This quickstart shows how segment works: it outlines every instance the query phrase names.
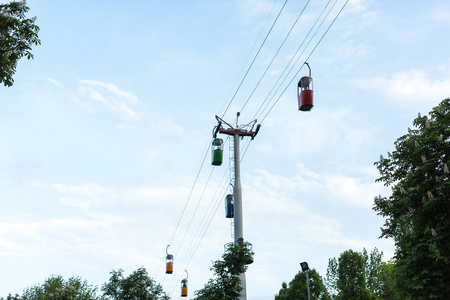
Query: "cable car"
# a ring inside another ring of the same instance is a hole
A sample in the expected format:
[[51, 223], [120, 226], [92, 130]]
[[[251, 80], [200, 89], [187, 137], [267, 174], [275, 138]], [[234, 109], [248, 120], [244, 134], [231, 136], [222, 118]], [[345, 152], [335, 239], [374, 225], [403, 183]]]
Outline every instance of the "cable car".
[[187, 297], [188, 295], [188, 278], [187, 280], [188, 274], [186, 270], [185, 271], [187, 275], [187, 277], [186, 278], [181, 280], [181, 297]]
[[172, 274], [173, 272], [173, 255], [171, 254], [167, 254], [166, 259], [166, 274]]
[[167, 253], [166, 260], [166, 274], [172, 274], [173, 272], [173, 256], [172, 254], [168, 254], [167, 250], [170, 245], [169, 244], [166, 248], [166, 255]]
[[233, 196], [232, 194], [228, 194], [225, 199], [225, 206], [226, 214], [226, 218], [234, 218], [234, 201]]
[[297, 92], [298, 96], [298, 100], [299, 110], [304, 111], [310, 111], [313, 107], [313, 80], [311, 76], [311, 69], [308, 64], [309, 63], [305, 62], [309, 69], [309, 76], [306, 76], [302, 77], [298, 83]]
[[186, 279], [182, 279], [181, 282], [181, 297], [187, 297], [188, 295], [188, 285], [187, 287], [188, 280]]
[[222, 164], [223, 156], [223, 140], [219, 138], [214, 138], [212, 144], [212, 165], [219, 166]]

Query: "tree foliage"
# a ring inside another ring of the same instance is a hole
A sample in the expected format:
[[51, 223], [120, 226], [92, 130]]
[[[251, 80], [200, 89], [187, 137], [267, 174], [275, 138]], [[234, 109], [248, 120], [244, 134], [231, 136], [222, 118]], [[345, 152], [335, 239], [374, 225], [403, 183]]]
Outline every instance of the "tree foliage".
[[251, 244], [245, 242], [238, 244], [230, 244], [223, 255], [221, 260], [214, 261], [210, 270], [214, 272], [215, 276], [214, 278], [210, 279], [203, 289], [199, 290], [194, 293], [196, 295], [195, 299], [204, 300], [234, 300], [238, 299], [242, 290], [240, 283], [239, 274], [245, 273], [248, 267], [247, 265], [251, 260], [252, 262], [254, 253], [251, 249]]
[[374, 210], [387, 219], [381, 231], [381, 237], [393, 238], [397, 247], [395, 256], [396, 262], [395, 272], [397, 286], [404, 298], [409, 297], [413, 299], [450, 299], [450, 180], [449, 176], [450, 154], [450, 99], [445, 99], [429, 113], [429, 117], [420, 115], [413, 121], [414, 129], [408, 128], [408, 133], [398, 138], [395, 144], [395, 150], [385, 158], [381, 156], [379, 161], [375, 163], [382, 176], [376, 180], [392, 188], [392, 193], [388, 198], [379, 196], [375, 198]]
[[43, 284], [34, 285], [25, 289], [22, 295], [8, 295], [5, 299], [0, 297], [0, 300], [106, 300], [110, 299], [117, 300], [129, 300], [133, 299], [152, 300], [166, 300], [170, 299], [163, 291], [161, 286], [157, 284], [149, 277], [145, 268], [141, 267], [125, 278], [123, 275], [123, 270], [112, 271], [109, 281], [103, 285], [102, 290], [104, 292], [102, 296], [98, 296], [97, 291], [97, 286], [89, 285], [86, 280], [76, 277], [72, 277], [65, 281], [62, 276], [53, 276], [45, 280]]
[[400, 299], [395, 292], [395, 287], [393, 283], [393, 262], [382, 262], [383, 255], [376, 247], [369, 255], [365, 249], [361, 252], [356, 252], [352, 250], [343, 251], [337, 260], [336, 258], [329, 259], [326, 282], [329, 292], [333, 295], [333, 299], [371, 299], [376, 300], [380, 299], [387, 300]]
[[4, 300], [60, 300], [64, 299], [81, 300], [97, 300], [101, 299], [97, 295], [97, 288], [89, 284], [84, 280], [78, 277], [72, 277], [65, 281], [62, 276], [53, 276], [45, 280], [43, 284], [34, 285], [25, 289], [22, 296], [16, 295], [14, 296], [10, 295]]
[[[279, 292], [275, 297], [275, 300], [285, 300], [296, 299], [300, 300], [303, 299], [308, 300], [307, 279], [306, 273], [299, 271], [289, 283], [283, 282], [282, 287]], [[324, 283], [322, 278], [316, 270], [312, 269], [309, 273], [309, 277], [310, 293], [311, 299], [324, 300], [331, 300]]]
[[36, 17], [30, 19], [26, 18], [26, 13], [30, 10], [26, 5], [26, 1], [24, 0], [20, 2], [13, 1], [7, 4], [0, 4], [0, 82], [3, 82], [4, 86], [12, 86], [14, 82], [13, 77], [16, 71], [17, 64], [20, 58], [24, 57], [24, 56], [30, 59], [34, 57], [31, 51], [31, 46], [40, 44], [41, 42], [38, 36], [39, 28], [35, 23]]
[[340, 292], [339, 295], [339, 299], [353, 299], [357, 300], [361, 299], [370, 299], [369, 293], [366, 287], [366, 280], [365, 263], [363, 255], [357, 252], [350, 250], [348, 250], [341, 254], [338, 260], [338, 276], [336, 284], [337, 288]]
[[165, 293], [160, 285], [155, 283], [155, 281], [149, 277], [145, 268], [141, 267], [133, 272], [128, 277], [124, 277], [122, 268], [117, 271], [113, 270], [110, 274], [111, 274], [109, 281], [102, 286], [102, 290], [104, 293], [102, 299], [121, 300], [132, 300], [136, 299], [145, 300], [163, 300], [170, 299]]

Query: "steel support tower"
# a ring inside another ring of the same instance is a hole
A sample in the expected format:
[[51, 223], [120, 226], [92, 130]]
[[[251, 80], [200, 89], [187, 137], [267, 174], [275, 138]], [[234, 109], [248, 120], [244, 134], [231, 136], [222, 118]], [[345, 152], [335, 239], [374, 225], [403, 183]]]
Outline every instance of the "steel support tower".
[[[234, 136], [234, 169], [235, 171], [233, 192], [234, 200], [234, 243], [239, 244], [244, 242], [243, 233], [243, 220], [242, 197], [242, 192], [240, 176], [240, 144], [239, 142], [241, 137], [248, 136], [253, 140], [260, 128], [260, 123], [256, 127], [254, 132], [253, 129], [257, 121], [256, 119], [246, 125], [238, 126], [238, 119], [241, 113], [237, 112], [236, 128], [226, 122], [217, 116], [216, 117], [219, 124], [216, 127], [214, 133], [214, 139], [218, 133]], [[241, 286], [243, 289], [241, 293], [240, 300], [247, 300], [245, 272], [239, 275]], [[227, 125], [229, 127], [224, 129], [223, 124]]]

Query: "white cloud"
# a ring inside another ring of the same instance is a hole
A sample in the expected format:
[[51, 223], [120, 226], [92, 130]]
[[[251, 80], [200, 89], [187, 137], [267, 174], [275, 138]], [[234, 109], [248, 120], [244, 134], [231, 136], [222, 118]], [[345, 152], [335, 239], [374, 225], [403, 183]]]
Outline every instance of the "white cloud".
[[433, 78], [424, 70], [410, 69], [412, 70], [396, 73], [389, 77], [378, 77], [360, 81], [360, 84], [366, 88], [376, 88], [379, 92], [384, 93], [394, 98], [399, 103], [409, 106], [414, 102], [419, 103], [424, 103], [433, 104], [450, 96], [450, 77], [446, 77], [439, 79]]
[[103, 186], [91, 183], [77, 185], [55, 184], [48, 186], [42, 183], [37, 184], [33, 182], [33, 186], [41, 188], [52, 189], [58, 193], [60, 200], [62, 204], [83, 209], [88, 209], [96, 211], [118, 206], [125, 207], [132, 207], [138, 205], [143, 208], [147, 209], [151, 208], [156, 209], [162, 209], [171, 204], [173, 205], [180, 200], [180, 195], [187, 195], [187, 188], [179, 187], [174, 188], [170, 187], [166, 188], [146, 187], [145, 186], [132, 188], [122, 189], [112, 186]]
[[81, 85], [79, 89], [82, 93], [86, 95], [92, 100], [100, 102], [116, 113], [127, 119], [136, 119], [140, 116], [136, 109], [142, 108], [141, 102], [132, 92], [124, 91], [112, 84], [91, 80], [80, 80]]
[[372, 208], [374, 196], [385, 192], [384, 187], [380, 184], [374, 182], [378, 174], [375, 172], [368, 172], [369, 167], [360, 167], [356, 176], [352, 176], [336, 173], [319, 173], [309, 169], [299, 163], [297, 174], [291, 177], [287, 177], [280, 175], [275, 175], [263, 170], [259, 170], [253, 178], [252, 186], [259, 191], [264, 193], [265, 197], [252, 197], [258, 198], [262, 207], [267, 200], [267, 205], [276, 198], [277, 206], [272, 209], [279, 211], [302, 213], [303, 208], [290, 197], [298, 197], [297, 194], [300, 191], [304, 192], [314, 190], [327, 194], [331, 198], [337, 201], [357, 207]]
[[[66, 216], [51, 217], [38, 220], [20, 218], [5, 220], [0, 224], [0, 255], [9, 255], [14, 258], [24, 256], [34, 258], [38, 256], [65, 264], [66, 269], [75, 268], [108, 270], [119, 267], [129, 270], [144, 265], [153, 277], [161, 264], [167, 240], [173, 234], [180, 209], [189, 191], [189, 184], [177, 182], [177, 187], [140, 186], [129, 188], [122, 188], [91, 183], [77, 185], [59, 184], [48, 185], [33, 181], [33, 187], [45, 189], [46, 193], [54, 191], [62, 204], [82, 208], [65, 212]], [[367, 168], [360, 168], [362, 175], [353, 177], [340, 174], [322, 174], [299, 164], [296, 174], [289, 176], [271, 173], [265, 170], [258, 170], [252, 180], [243, 182], [246, 207], [253, 207], [246, 211], [246, 235], [255, 246], [257, 264], [251, 265], [251, 269], [265, 268], [264, 284], [280, 285], [278, 268], [288, 266], [293, 254], [301, 252], [305, 257], [313, 257], [309, 253], [321, 248], [327, 249], [327, 257], [337, 256], [339, 249], [361, 249], [368, 246], [368, 240], [357, 237], [346, 230], [344, 222], [337, 217], [322, 215], [323, 207], [313, 211], [306, 210], [306, 198], [314, 194], [327, 195], [335, 201], [359, 207], [366, 202], [348, 202], [348, 197], [361, 198], [361, 194], [371, 194]], [[214, 218], [189, 268], [190, 274], [203, 280], [211, 275], [206, 275], [211, 259], [219, 259], [224, 244], [230, 240], [228, 220], [224, 219], [222, 206], [219, 202], [219, 212]], [[200, 209], [189, 231], [185, 222], [191, 214], [201, 191], [195, 191], [175, 240], [179, 242], [186, 230], [187, 235], [179, 254], [174, 252], [179, 248], [176, 243], [170, 248], [177, 256], [177, 267], [185, 269], [182, 263], [191, 240], [199, 235], [195, 232], [197, 222], [204, 217]], [[259, 284], [253, 276], [249, 276], [249, 285], [254, 286]], [[192, 285], [193, 291], [202, 285], [198, 282]], [[205, 196], [207, 206], [213, 197]], [[272, 263], [280, 259], [279, 265]], [[165, 288], [172, 284], [165, 282]], [[280, 244], [284, 247], [273, 247]], [[336, 192], [336, 188], [343, 190]]]
[[[58, 211], [58, 216], [42, 217], [14, 215], [7, 219], [2, 219], [0, 223], [0, 256], [48, 257], [55, 261], [63, 261], [67, 268], [78, 266], [85, 268], [100, 268], [105, 265], [108, 269], [120, 262], [120, 267], [125, 268], [130, 267], [134, 268], [143, 265], [150, 266], [149, 271], [155, 272], [164, 251], [165, 243], [174, 231], [174, 221], [180, 209], [180, 203], [184, 203], [188, 190], [182, 186], [165, 188], [153, 187], [120, 188], [100, 185], [91, 183], [78, 185], [56, 184], [50, 185], [39, 182], [32, 182], [33, 187], [43, 189], [48, 193], [55, 193], [65, 212], [61, 215], [61, 206], [57, 203], [52, 203], [53, 210]], [[192, 202], [183, 220], [190, 217]], [[64, 206], [70, 206], [77, 209], [64, 210]], [[180, 227], [179, 234], [185, 229]], [[194, 193], [193, 197], [197, 197], [199, 193]]]
[[245, 1], [238, 1], [238, 4], [242, 12], [246, 18], [250, 18], [261, 15], [265, 15], [264, 16], [272, 10], [273, 4], [272, 2], [263, 0], [247, 0]]
[[374, 11], [369, 10], [370, 5], [367, 0], [353, 0], [348, 3], [346, 10], [350, 13], [360, 16], [361, 21], [358, 26], [371, 26], [375, 25], [378, 21], [378, 14]]
[[342, 202], [357, 206], [369, 208], [373, 207], [373, 201], [374, 195], [380, 194], [384, 190], [381, 185], [373, 182], [374, 180], [368, 182], [360, 178], [351, 177], [340, 174], [333, 174], [325, 177], [324, 182], [324, 186], [329, 193]]
[[124, 91], [120, 89], [116, 86], [112, 84], [100, 82], [101, 81], [87, 80], [80, 80], [80, 83], [86, 84], [90, 86], [99, 87], [105, 89], [118, 96], [122, 97], [132, 104], [139, 104], [140, 102], [138, 98], [131, 92], [127, 91]]
[[48, 81], [58, 87], [63, 87], [65, 86], [56, 80], [52, 78], [47, 78], [47, 82]]
[[440, 6], [433, 11], [433, 16], [435, 20], [441, 21], [445, 23], [450, 24], [450, 9], [446, 7], [442, 6]]
[[[296, 111], [292, 111], [292, 106], [286, 108], [281, 114], [272, 116], [265, 121], [260, 134], [272, 135], [272, 139], [259, 141], [260, 152], [270, 155], [281, 155], [303, 162], [315, 160], [323, 164], [328, 164], [328, 168], [337, 167], [341, 172], [348, 167], [354, 168], [354, 163], [358, 165], [366, 164], [368, 153], [376, 143], [377, 132], [379, 128], [371, 122], [370, 116], [349, 106], [343, 107], [337, 107], [322, 105], [312, 113], [299, 115]], [[332, 155], [328, 152], [332, 148]], [[279, 122], [281, 118], [283, 122]]]
[[343, 59], [360, 59], [371, 55], [375, 52], [374, 48], [367, 45], [362, 44], [358, 44], [356, 45], [352, 42], [348, 42], [338, 47], [336, 52], [337, 56]]
[[[49, 256], [54, 255], [67, 257], [71, 255], [80, 256], [79, 250], [83, 248], [91, 248], [95, 245], [97, 241], [101, 244], [105, 243], [105, 235], [111, 239], [111, 231], [108, 235], [108, 230], [116, 230], [117, 234], [121, 232], [119, 229], [124, 220], [119, 217], [111, 215], [96, 215], [95, 217], [87, 218], [72, 217], [66, 218], [56, 218], [39, 221], [13, 221], [0, 223], [3, 229], [0, 233], [0, 255], [27, 256]], [[107, 252], [108, 247], [104, 247], [103, 253]], [[107, 243], [111, 243], [110, 239]]]

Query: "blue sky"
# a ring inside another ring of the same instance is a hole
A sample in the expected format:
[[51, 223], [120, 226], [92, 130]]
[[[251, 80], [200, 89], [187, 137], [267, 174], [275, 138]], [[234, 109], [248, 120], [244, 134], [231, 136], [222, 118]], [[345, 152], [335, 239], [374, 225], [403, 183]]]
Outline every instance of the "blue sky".
[[[312, 0], [251, 97], [252, 92], [307, 1], [288, 1], [244, 80], [244, 76], [284, 2], [263, 0], [220, 1], [70, 1], [28, 0], [29, 17], [37, 16], [42, 45], [34, 48], [35, 60], [19, 62], [13, 87], [0, 89], [0, 283], [0, 296], [21, 292], [25, 287], [39, 283], [51, 275], [80, 276], [96, 286], [108, 281], [110, 270], [123, 268], [127, 274], [143, 265], [174, 299], [179, 299], [179, 284], [185, 269], [189, 272], [190, 295], [202, 287], [212, 275], [208, 267], [223, 254], [223, 245], [232, 241], [230, 220], [225, 219], [223, 201], [229, 185], [228, 140], [222, 167], [211, 167], [208, 149], [216, 114], [233, 123], [237, 112], [241, 110], [240, 123], [247, 123], [257, 117], [262, 126], [258, 136], [250, 144], [247, 138], [241, 142], [244, 222], [244, 238], [253, 244], [256, 259], [247, 272], [248, 299], [273, 299], [284, 281], [289, 282], [300, 269], [299, 262], [306, 261], [324, 277], [328, 260], [346, 250], [380, 249], [388, 260], [394, 253], [393, 241], [378, 239], [383, 220], [371, 210], [373, 199], [377, 194], [388, 195], [391, 191], [376, 183], [378, 172], [372, 163], [393, 149], [394, 140], [406, 133], [418, 113], [426, 114], [442, 100], [450, 96], [449, 52], [450, 6], [447, 1], [397, 1], [351, 0], [308, 60], [314, 80], [315, 108], [309, 113], [298, 112], [296, 82], [307, 73], [306, 67], [295, 75], [345, 2], [332, 0], [324, 14], [336, 3], [327, 17], [279, 89], [276, 82], [328, 1]], [[174, 275], [165, 275], [163, 268], [166, 245], [175, 256]], [[257, 113], [266, 97], [273, 109]], [[275, 85], [275, 98], [270, 92]]]

